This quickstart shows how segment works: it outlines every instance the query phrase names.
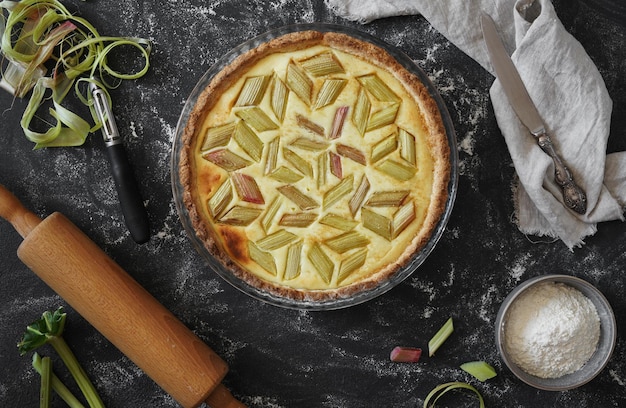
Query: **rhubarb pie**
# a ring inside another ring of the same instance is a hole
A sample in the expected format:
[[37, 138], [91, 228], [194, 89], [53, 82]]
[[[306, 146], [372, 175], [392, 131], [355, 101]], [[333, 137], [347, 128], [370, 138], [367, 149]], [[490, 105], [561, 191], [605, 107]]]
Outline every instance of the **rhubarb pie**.
[[178, 169], [183, 191], [183, 200], [195, 233], [208, 252], [237, 277], [258, 290], [296, 301], [322, 301], [346, 298], [388, 282], [428, 242], [445, 210], [450, 176], [450, 149], [439, 109], [422, 82], [381, 47], [347, 34], [312, 30], [289, 33], [267, 41], [238, 56], [213, 77], [197, 99], [184, 128]]

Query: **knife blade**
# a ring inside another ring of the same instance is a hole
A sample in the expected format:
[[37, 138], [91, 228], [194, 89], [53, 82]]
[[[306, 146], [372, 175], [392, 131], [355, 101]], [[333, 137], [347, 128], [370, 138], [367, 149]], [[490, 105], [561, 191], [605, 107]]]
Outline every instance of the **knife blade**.
[[107, 97], [103, 90], [96, 83], [90, 82], [90, 90], [93, 97], [95, 110], [102, 124], [102, 133], [106, 148], [112, 173], [125, 222], [133, 239], [140, 244], [147, 242], [150, 237], [148, 218], [130, 163], [127, 156]]
[[519, 119], [535, 138], [540, 148], [553, 159], [555, 167], [555, 181], [561, 188], [565, 205], [577, 213], [582, 214], [586, 213], [587, 201], [585, 193], [575, 182], [572, 174], [556, 151], [550, 137], [545, 129], [545, 125], [518, 72], [506, 50], [498, 33], [494, 22], [488, 14], [482, 13], [481, 23], [484, 39], [492, 65], [509, 102]]

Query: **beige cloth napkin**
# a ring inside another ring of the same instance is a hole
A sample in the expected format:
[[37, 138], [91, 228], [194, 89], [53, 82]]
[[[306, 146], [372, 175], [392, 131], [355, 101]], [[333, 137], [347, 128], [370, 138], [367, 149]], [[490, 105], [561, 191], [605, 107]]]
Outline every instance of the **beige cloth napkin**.
[[493, 73], [480, 28], [480, 14], [485, 12], [493, 18], [531, 97], [537, 106], [557, 151], [573, 174], [576, 181], [586, 192], [588, 203], [586, 215], [579, 215], [564, 206], [560, 189], [554, 180], [554, 166], [551, 159], [538, 147], [534, 139], [513, 112], [497, 78], [493, 83], [490, 94], [497, 122], [505, 139], [518, 176], [513, 189], [517, 225], [523, 233], [560, 239], [570, 249], [582, 245], [585, 237], [592, 235], [596, 232], [598, 222], [624, 219], [623, 208], [626, 203], [626, 152], [606, 155], [606, 147], [609, 134], [612, 105], [602, 77], [579, 42], [572, 37], [561, 24], [550, 0], [325, 0], [327, 6], [337, 14], [347, 19], [366, 23], [378, 18], [400, 15], [421, 14], [445, 37], [489, 71]]

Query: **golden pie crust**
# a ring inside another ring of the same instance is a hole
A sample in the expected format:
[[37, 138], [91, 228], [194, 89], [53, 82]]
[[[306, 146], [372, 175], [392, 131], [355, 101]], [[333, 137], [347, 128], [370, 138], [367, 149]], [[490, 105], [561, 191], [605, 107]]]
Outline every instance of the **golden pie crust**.
[[195, 232], [210, 254], [238, 278], [269, 294], [297, 301], [324, 301], [349, 297], [372, 289], [390, 279], [428, 242], [445, 210], [450, 173], [448, 141], [438, 107], [421, 81], [382, 48], [343, 33], [306, 31], [284, 34], [240, 55], [212, 79], [195, 103], [183, 133], [179, 170], [185, 205]]

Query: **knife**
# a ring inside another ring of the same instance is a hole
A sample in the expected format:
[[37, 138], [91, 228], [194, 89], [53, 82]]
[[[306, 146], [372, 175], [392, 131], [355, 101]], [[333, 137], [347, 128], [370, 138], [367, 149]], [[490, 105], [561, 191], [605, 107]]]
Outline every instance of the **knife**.
[[90, 82], [90, 89], [94, 102], [95, 111], [102, 124], [102, 132], [110, 165], [126, 225], [133, 239], [140, 244], [148, 241], [150, 236], [147, 214], [135, 180], [131, 166], [127, 156], [106, 94], [96, 83]]
[[550, 137], [547, 133], [543, 121], [530, 97], [522, 80], [503, 44], [498, 34], [494, 23], [490, 16], [482, 12], [481, 21], [482, 30], [490, 59], [503, 89], [513, 109], [521, 121], [535, 138], [540, 148], [553, 159], [555, 167], [555, 180], [562, 190], [564, 203], [569, 208], [580, 214], [586, 213], [587, 202], [585, 193], [575, 182], [571, 173], [557, 153], [553, 145]]

